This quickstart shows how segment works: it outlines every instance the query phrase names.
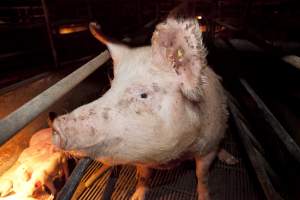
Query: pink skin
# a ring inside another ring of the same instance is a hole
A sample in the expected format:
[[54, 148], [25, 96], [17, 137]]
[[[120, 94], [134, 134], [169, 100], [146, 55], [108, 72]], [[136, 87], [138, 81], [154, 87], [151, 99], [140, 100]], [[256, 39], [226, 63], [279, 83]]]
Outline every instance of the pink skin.
[[166, 23], [162, 23], [157, 26], [152, 38], [152, 45], [147, 47], [131, 48], [124, 45], [111, 42], [99, 33], [96, 24], [89, 25], [94, 36], [108, 47], [114, 62], [114, 78], [110, 89], [100, 98], [86, 105], [79, 107], [69, 114], [61, 116], [55, 119], [53, 125], [53, 143], [64, 150], [77, 155], [89, 156], [102, 162], [107, 166], [126, 163], [137, 165], [139, 177], [136, 191], [131, 198], [137, 200], [144, 200], [145, 193], [148, 189], [147, 180], [150, 175], [151, 168], [167, 168], [174, 165], [182, 159], [195, 159], [198, 182], [197, 190], [199, 194], [199, 200], [209, 199], [206, 182], [209, 166], [217, 154], [219, 142], [224, 135], [227, 120], [226, 99], [218, 77], [208, 66], [206, 60], [206, 50], [202, 42], [202, 36], [197, 21], [192, 18], [176, 18], [174, 12], [167, 18]]
[[[69, 174], [68, 170], [67, 159], [65, 155], [61, 152], [55, 151], [55, 147], [53, 146], [51, 141], [52, 137], [52, 128], [47, 128], [39, 131], [32, 136], [29, 143], [29, 148], [26, 150], [30, 151], [30, 155], [26, 156], [26, 153], [21, 154], [20, 159], [24, 160], [24, 159], [29, 158], [30, 162], [25, 161], [25, 165], [32, 163], [37, 166], [36, 168], [33, 166], [26, 166], [26, 170], [25, 172], [30, 174], [30, 179], [28, 185], [27, 191], [29, 191], [29, 194], [33, 194], [34, 191], [39, 189], [44, 186], [48, 187], [52, 194], [55, 195], [56, 191], [55, 187], [53, 184], [53, 179], [57, 176], [64, 176], [66, 180]], [[39, 155], [34, 159], [30, 158], [35, 155]], [[41, 150], [44, 153], [40, 153]], [[35, 154], [36, 151], [39, 154]]]
[[52, 128], [47, 128], [43, 129], [35, 133], [31, 138], [29, 142], [29, 146], [40, 145], [48, 144], [52, 144], [51, 140], [52, 136]]
[[56, 194], [56, 189], [53, 183], [54, 177], [60, 177], [65, 176], [66, 179], [69, 175], [68, 171], [67, 158], [64, 153], [59, 151], [55, 151], [55, 147], [51, 144], [52, 132], [52, 128], [46, 128], [48, 129], [43, 129], [34, 134], [30, 140], [30, 146], [23, 150], [16, 163], [12, 168], [12, 170], [8, 170], [6, 177], [5, 173], [3, 176], [8, 178], [5, 183], [10, 183], [7, 188], [3, 188], [0, 192], [2, 196], [6, 196], [13, 190], [19, 197], [21, 199], [34, 195], [35, 191], [44, 189], [42, 187], [47, 187], [51, 192], [52, 196]]

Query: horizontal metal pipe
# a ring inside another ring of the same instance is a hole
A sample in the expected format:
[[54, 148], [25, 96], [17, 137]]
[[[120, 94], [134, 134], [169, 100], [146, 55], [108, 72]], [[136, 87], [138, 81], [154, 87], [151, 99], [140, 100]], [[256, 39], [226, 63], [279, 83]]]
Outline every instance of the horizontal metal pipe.
[[63, 79], [34, 98], [23, 105], [0, 121], [0, 144], [4, 143], [13, 136], [20, 130], [53, 104], [87, 77], [107, 61], [110, 57], [109, 52], [106, 50], [99, 55], [82, 66], [78, 69], [67, 76]]
[[282, 60], [291, 65], [297, 68], [298, 69], [300, 69], [300, 57], [295, 55], [287, 55], [289, 56], [284, 56], [282, 59]]

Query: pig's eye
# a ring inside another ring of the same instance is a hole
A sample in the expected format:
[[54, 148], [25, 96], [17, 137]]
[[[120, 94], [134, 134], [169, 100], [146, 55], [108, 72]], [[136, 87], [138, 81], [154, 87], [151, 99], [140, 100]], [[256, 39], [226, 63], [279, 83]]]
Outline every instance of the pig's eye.
[[148, 97], [147, 93], [143, 93], [139, 96], [142, 98], [147, 98]]

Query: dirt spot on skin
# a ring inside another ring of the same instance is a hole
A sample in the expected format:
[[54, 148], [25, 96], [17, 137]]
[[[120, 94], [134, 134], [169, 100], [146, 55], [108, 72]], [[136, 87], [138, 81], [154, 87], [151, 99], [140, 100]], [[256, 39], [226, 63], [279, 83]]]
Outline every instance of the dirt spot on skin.
[[109, 116], [108, 111], [104, 111], [102, 114], [102, 117], [106, 120], [110, 119], [109, 118]]
[[138, 115], [141, 115], [141, 111], [139, 110], [138, 110], [134, 112]]
[[165, 88], [161, 88], [158, 84], [159, 83], [152, 83], [152, 87], [154, 92], [163, 92], [161, 93], [166, 94], [167, 92]]
[[110, 111], [111, 109], [112, 108], [106, 107], [102, 109], [105, 111]]
[[121, 99], [117, 104], [118, 106], [122, 108], [126, 108], [133, 102], [133, 98], [129, 98], [131, 99]]
[[90, 136], [92, 136], [92, 137], [96, 135], [96, 131], [94, 127], [91, 127], [91, 131]]
[[160, 88], [157, 83], [152, 83], [152, 87], [154, 91], [155, 92], [159, 92], [160, 90]]
[[83, 120], [82, 121], [88, 118], [87, 116], [81, 115], [80, 117], [79, 115], [79, 120]]
[[90, 109], [89, 111], [89, 115], [92, 116], [92, 115], [96, 115], [96, 113], [94, 109]]
[[161, 110], [162, 106], [160, 105], [158, 105], [157, 108], [159, 110]]

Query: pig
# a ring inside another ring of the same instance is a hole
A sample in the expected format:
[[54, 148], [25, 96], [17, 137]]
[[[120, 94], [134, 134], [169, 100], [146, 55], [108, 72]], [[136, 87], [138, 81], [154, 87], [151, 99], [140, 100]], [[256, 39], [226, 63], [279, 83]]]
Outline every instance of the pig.
[[107, 46], [113, 61], [114, 69], [114, 78], [111, 84], [111, 88], [100, 98], [90, 103], [77, 108], [70, 113], [57, 117], [53, 124], [53, 143], [58, 147], [69, 153], [93, 158], [102, 162], [105, 167], [122, 164], [131, 164], [137, 166], [138, 181], [135, 193], [131, 196], [131, 200], [143, 200], [148, 189], [148, 180], [151, 175], [151, 170], [158, 168], [169, 168], [179, 161], [187, 159], [195, 159], [196, 167], [198, 200], [209, 200], [207, 181], [207, 176], [210, 165], [218, 153], [218, 146], [225, 133], [228, 116], [226, 102], [226, 97], [218, 75], [208, 66], [206, 58], [207, 52], [202, 40], [202, 35], [197, 21], [193, 16], [189, 17], [181, 13], [183, 9], [177, 9], [169, 14], [165, 21], [157, 25], [152, 37], [151, 46], [137, 47], [133, 48], [121, 43], [110, 40], [101, 33], [99, 26], [95, 23], [90, 23], [90, 29], [93, 35], [101, 42]]
[[15, 199], [24, 199], [28, 197], [34, 196], [36, 191], [42, 191], [45, 185], [49, 189], [52, 195], [56, 195], [56, 189], [53, 183], [54, 179], [58, 177], [67, 179], [68, 175], [67, 155], [60, 151], [56, 150], [51, 141], [52, 128], [46, 128], [40, 130], [34, 134], [31, 138], [29, 142], [29, 147], [23, 150], [15, 164], [6, 172], [0, 177], [0, 197], [6, 196], [14, 192], [17, 197]]
[[[56, 151], [53, 145], [47, 141], [41, 141], [37, 144], [31, 146], [23, 151], [18, 159], [19, 166], [15, 172], [15, 176], [18, 177], [13, 184], [13, 190], [18, 194], [24, 196], [32, 196], [37, 190], [42, 190], [45, 185], [50, 191], [52, 195], [56, 195], [56, 189], [53, 182], [56, 177], [67, 179], [68, 175], [67, 157], [64, 153], [60, 151]], [[43, 130], [42, 134], [39, 134], [32, 136], [44, 138], [46, 132]], [[53, 130], [46, 129], [49, 130], [51, 134]]]
[[29, 143], [29, 147], [35, 146], [36, 145], [40, 145], [42, 146], [46, 144], [47, 145], [52, 145], [52, 125], [54, 120], [57, 116], [57, 113], [53, 112], [49, 112], [48, 114], [47, 123], [49, 127], [48, 128], [42, 129], [33, 134], [33, 135], [30, 139]]

